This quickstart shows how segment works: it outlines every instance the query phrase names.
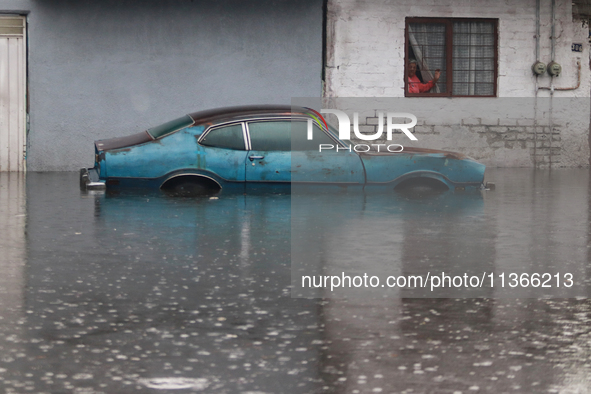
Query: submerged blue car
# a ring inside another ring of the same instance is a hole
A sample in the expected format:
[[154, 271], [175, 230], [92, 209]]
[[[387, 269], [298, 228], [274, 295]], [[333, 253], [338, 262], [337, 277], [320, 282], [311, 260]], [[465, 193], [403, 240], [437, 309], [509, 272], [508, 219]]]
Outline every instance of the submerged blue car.
[[126, 137], [95, 141], [95, 167], [81, 169], [80, 182], [83, 189], [144, 188], [184, 191], [217, 191], [227, 189], [239, 189], [251, 184], [288, 184], [292, 183], [395, 188], [417, 181], [445, 187], [452, 190], [483, 187], [485, 166], [461, 154], [428, 149], [367, 145], [360, 148], [350, 141], [338, 139], [338, 133], [328, 125], [311, 121], [310, 111], [289, 106], [265, 105], [221, 108], [193, 113], [143, 132]]

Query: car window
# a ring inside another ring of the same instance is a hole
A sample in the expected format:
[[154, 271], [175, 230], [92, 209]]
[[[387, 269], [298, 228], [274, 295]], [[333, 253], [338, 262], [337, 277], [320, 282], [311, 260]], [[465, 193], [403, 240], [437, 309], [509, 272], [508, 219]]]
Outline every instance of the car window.
[[159, 138], [189, 126], [193, 124], [194, 120], [188, 115], [163, 124], [161, 125], [147, 130], [148, 133], [155, 139]]
[[305, 151], [309, 150], [318, 151], [320, 144], [334, 144], [336, 143], [314, 124], [313, 126], [313, 140], [307, 140], [307, 121], [291, 121], [287, 120], [284, 121], [250, 122], [248, 126], [249, 130], [252, 150], [267, 151]]
[[220, 148], [236, 150], [245, 150], [244, 138], [243, 135], [242, 124], [235, 124], [232, 125], [221, 127], [210, 130], [201, 142], [202, 145]]

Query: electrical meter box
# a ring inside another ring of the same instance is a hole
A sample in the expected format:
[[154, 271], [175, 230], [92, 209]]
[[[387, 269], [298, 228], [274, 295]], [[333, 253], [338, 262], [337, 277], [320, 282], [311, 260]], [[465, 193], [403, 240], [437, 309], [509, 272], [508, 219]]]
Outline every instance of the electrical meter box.
[[548, 73], [552, 76], [557, 77], [560, 75], [562, 68], [559, 64], [553, 61], [550, 64], [549, 62], [547, 69], [548, 69]]
[[542, 75], [546, 73], [546, 65], [542, 62], [538, 61], [532, 65], [532, 70], [534, 74], [538, 75]]

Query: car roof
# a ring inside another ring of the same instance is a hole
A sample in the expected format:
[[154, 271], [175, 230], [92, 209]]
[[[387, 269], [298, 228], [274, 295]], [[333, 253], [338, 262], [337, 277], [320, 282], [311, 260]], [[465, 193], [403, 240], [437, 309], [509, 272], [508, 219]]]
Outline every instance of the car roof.
[[305, 109], [301, 107], [293, 107], [289, 105], [251, 105], [247, 106], [238, 106], [218, 108], [191, 113], [188, 115], [195, 121], [195, 125], [204, 124], [213, 124], [225, 121], [238, 120], [246, 118], [262, 116], [290, 116], [294, 114], [306, 114]]
[[[257, 117], [265, 117], [301, 115], [306, 114], [306, 110], [302, 107], [294, 107], [287, 105], [252, 105], [248, 106], [240, 106], [216, 108], [187, 114], [194, 120], [194, 125], [209, 125], [236, 120], [237, 121]], [[140, 144], [154, 140], [147, 130], [139, 133], [128, 136], [95, 141], [96, 146], [98, 151], [118, 149]]]

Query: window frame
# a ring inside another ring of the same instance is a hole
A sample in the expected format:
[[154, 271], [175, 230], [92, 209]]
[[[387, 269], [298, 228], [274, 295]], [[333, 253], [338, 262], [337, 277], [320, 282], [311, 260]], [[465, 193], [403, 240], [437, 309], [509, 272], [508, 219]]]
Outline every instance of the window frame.
[[[245, 126], [245, 121], [234, 121], [232, 122], [222, 123], [208, 127], [201, 135], [198, 140], [199, 145], [207, 148], [211, 148], [232, 150], [241, 151], [248, 151], [249, 146], [249, 142], [247, 140], [247, 136]], [[209, 133], [215, 130], [236, 125], [240, 124], [242, 129], [242, 134], [244, 146], [244, 149], [240, 150], [236, 149], [232, 149], [224, 147], [212, 146], [201, 144], [206, 138]]]
[[[237, 124], [242, 124], [243, 135], [245, 146], [245, 151], [252, 151], [252, 147], [248, 125], [249, 122], [254, 122], [285, 121], [306, 121], [310, 118], [302, 116], [279, 116], [273, 117], [261, 116], [259, 117], [255, 117], [238, 120], [227, 121], [207, 127], [198, 139], [198, 144], [203, 147], [208, 148], [227, 149], [229, 148], [213, 147], [201, 144], [201, 143], [207, 136], [210, 132], [216, 129]], [[342, 148], [348, 148], [347, 144], [339, 139], [331, 132], [322, 127], [320, 130], [322, 132]], [[272, 151], [275, 152], [295, 152], [293, 151]]]
[[[245, 126], [248, 138], [248, 142], [249, 150], [253, 150], [252, 145], [250, 132], [249, 123], [274, 122], [283, 122], [287, 121], [292, 122], [307, 122], [309, 118], [299, 117], [278, 117], [276, 118], [254, 119], [249, 119], [245, 121]], [[333, 135], [322, 128], [318, 127], [318, 130], [331, 140], [339, 145], [344, 146], [340, 140], [336, 140]], [[308, 152], [310, 151], [297, 150], [293, 150], [272, 150], [272, 152]]]
[[[498, 31], [499, 19], [491, 18], [449, 18], [427, 17], [405, 17], [405, 24], [404, 71], [404, 87], [405, 97], [458, 97], [469, 98], [484, 97], [488, 98], [493, 97], [497, 97], [498, 87], [498, 56], [499, 52], [498, 37]], [[494, 50], [494, 70], [493, 95], [453, 95], [453, 22], [464, 22], [491, 22], [493, 26]], [[408, 67], [410, 38], [409, 35], [409, 23], [435, 23], [444, 24], [446, 29], [445, 38], [446, 57], [445, 61], [446, 69], [446, 82], [448, 87], [447, 92], [441, 93], [410, 93], [408, 90]]]

